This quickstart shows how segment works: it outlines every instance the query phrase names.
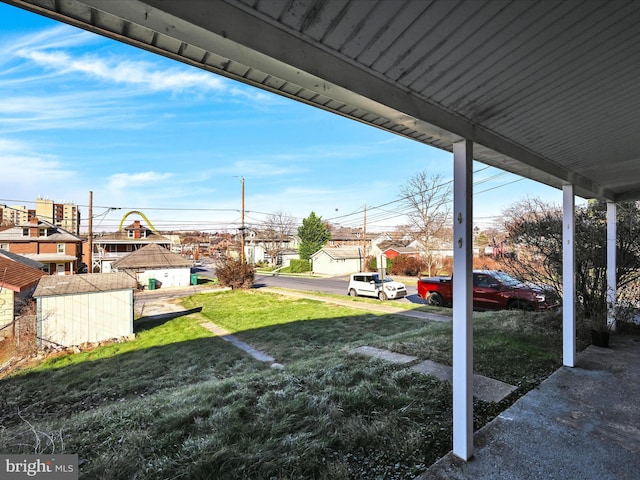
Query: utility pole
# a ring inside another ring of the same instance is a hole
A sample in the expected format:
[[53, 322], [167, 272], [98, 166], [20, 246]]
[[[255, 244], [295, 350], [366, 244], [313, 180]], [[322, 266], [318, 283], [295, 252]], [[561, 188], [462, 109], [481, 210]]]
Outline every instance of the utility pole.
[[92, 210], [93, 204], [93, 193], [91, 190], [89, 193], [89, 202], [88, 225], [88, 243], [89, 247], [88, 260], [87, 273], [93, 273], [93, 228], [92, 230], [93, 216]]
[[363, 255], [362, 266], [361, 271], [365, 272], [366, 268], [367, 250], [366, 229], [366, 204], [365, 202], [364, 209], [363, 231]]
[[244, 265], [245, 261], [245, 209], [244, 196], [245, 198], [244, 189], [244, 177], [241, 177], [241, 190], [242, 200], [241, 207], [242, 205], [241, 222], [241, 261]]

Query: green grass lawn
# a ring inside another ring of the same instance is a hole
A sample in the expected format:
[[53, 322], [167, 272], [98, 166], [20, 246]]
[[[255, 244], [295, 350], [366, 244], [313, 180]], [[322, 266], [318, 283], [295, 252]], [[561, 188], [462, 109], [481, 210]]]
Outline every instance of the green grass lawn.
[[[298, 299], [253, 290], [197, 295], [184, 300], [185, 309], [203, 308], [200, 314], [161, 321], [146, 318], [135, 322], [136, 340], [105, 346], [86, 352], [46, 360], [0, 381], [0, 451], [4, 453], [77, 453], [81, 460], [81, 479], [291, 479], [412, 478], [451, 449], [451, 413], [452, 394], [450, 385], [401, 366], [352, 354], [353, 347], [370, 345], [451, 364], [451, 325], [389, 315], [374, 314], [312, 300]], [[475, 401], [475, 427], [479, 428], [558, 367], [561, 353], [560, 319], [546, 314], [503, 312], [475, 314], [475, 371], [520, 387], [500, 405]], [[276, 369], [257, 361], [199, 325], [203, 318], [225, 328], [241, 339], [275, 358], [285, 368]]]
[[452, 309], [448, 307], [439, 307], [431, 306], [425, 303], [419, 303], [403, 302], [395, 300], [382, 301], [377, 298], [360, 296], [356, 297], [347, 296], [343, 294], [335, 294], [319, 292], [310, 292], [305, 290], [301, 290], [279, 287], [269, 287], [269, 290], [274, 291], [293, 292], [305, 295], [330, 299], [336, 299], [342, 302], [365, 303], [369, 304], [382, 305], [408, 310], [414, 310], [452, 317]]

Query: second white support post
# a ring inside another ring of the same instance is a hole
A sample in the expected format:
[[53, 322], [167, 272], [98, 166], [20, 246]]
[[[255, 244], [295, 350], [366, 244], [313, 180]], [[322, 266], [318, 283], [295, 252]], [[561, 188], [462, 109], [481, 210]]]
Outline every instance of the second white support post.
[[575, 279], [575, 206], [574, 185], [563, 185], [563, 226], [562, 237], [563, 245], [562, 249], [563, 261], [563, 365], [571, 367], [575, 367], [576, 345]]
[[607, 302], [608, 306], [607, 317], [607, 324], [610, 329], [615, 329], [616, 324], [615, 311], [617, 287], [616, 273], [617, 269], [617, 260], [616, 256], [617, 248], [617, 205], [613, 202], [607, 202], [607, 293]]
[[453, 281], [453, 453], [465, 461], [470, 459], [473, 454], [473, 325], [472, 321], [473, 311], [472, 286], [472, 198], [473, 172], [472, 168], [473, 146], [472, 141], [464, 140], [453, 145], [454, 161], [454, 256]]

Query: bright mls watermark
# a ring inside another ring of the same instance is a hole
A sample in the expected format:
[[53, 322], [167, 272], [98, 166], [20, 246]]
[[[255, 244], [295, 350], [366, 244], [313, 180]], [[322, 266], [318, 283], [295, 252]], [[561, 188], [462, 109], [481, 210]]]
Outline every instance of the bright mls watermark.
[[0, 479], [5, 480], [41, 479], [52, 480], [78, 480], [78, 455], [73, 455], [65, 454], [63, 455], [0, 455]]

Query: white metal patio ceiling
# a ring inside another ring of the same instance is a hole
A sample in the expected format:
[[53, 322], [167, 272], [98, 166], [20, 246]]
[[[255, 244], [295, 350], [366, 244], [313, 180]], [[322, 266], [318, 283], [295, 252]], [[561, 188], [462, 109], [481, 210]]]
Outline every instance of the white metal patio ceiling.
[[567, 182], [575, 185], [577, 195], [618, 201], [640, 199], [640, 2], [636, 0], [486, 0], [1, 0], [243, 82], [451, 151], [452, 143], [464, 138], [475, 141], [474, 159], [558, 187]]

